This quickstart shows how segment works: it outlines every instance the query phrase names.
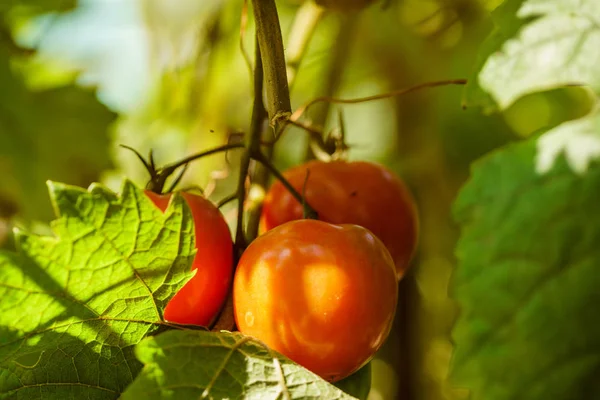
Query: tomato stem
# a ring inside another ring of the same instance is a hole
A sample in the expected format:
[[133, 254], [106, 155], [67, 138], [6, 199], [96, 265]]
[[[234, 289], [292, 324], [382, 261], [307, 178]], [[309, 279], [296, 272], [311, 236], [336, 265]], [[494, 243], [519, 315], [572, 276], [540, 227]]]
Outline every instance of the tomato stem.
[[211, 155], [222, 152], [227, 152], [230, 150], [242, 148], [245, 146], [241, 143], [228, 143], [228, 144], [220, 146], [198, 153], [188, 156], [183, 159], [172, 164], [168, 164], [168, 165], [160, 169], [161, 172], [167, 172], [171, 173], [175, 171], [178, 167], [184, 166], [192, 161]]
[[[266, 87], [267, 107], [270, 125], [274, 127], [276, 131], [279, 131], [291, 114], [291, 107], [286, 68], [284, 49], [279, 20], [275, 0], [252, 0], [256, 26], [256, 34], [258, 45], [260, 51], [265, 80], [267, 83]], [[254, 68], [257, 69], [258, 65]]]
[[231, 194], [223, 198], [216, 204], [217, 208], [221, 208], [227, 204], [237, 199], [237, 192], [232, 194]]
[[305, 178], [303, 183], [302, 192], [302, 196], [303, 218], [308, 219], [306, 218], [310, 218], [308, 214], [307, 213], [308, 207], [307, 209], [306, 196], [306, 191], [309, 178], [310, 174], [310, 169], [307, 169], [306, 172]]
[[133, 152], [143, 164], [150, 176], [150, 179], [145, 188], [159, 194], [163, 193], [166, 180], [179, 168], [183, 166], [183, 169], [174, 180], [167, 191], [168, 194], [173, 191], [184, 175], [190, 162], [210, 155], [222, 152], [226, 152], [233, 149], [244, 148], [244, 144], [238, 143], [231, 143], [189, 156], [181, 160], [158, 169], [155, 164], [152, 150], [151, 149], [147, 160], [136, 150], [129, 146], [121, 144], [120, 146]]
[[180, 172], [170, 185], [166, 192], [169, 193], [173, 192], [183, 177], [189, 166], [189, 163], [184, 165]]
[[236, 264], [240, 257], [247, 245], [244, 232], [244, 206], [246, 194], [246, 179], [249, 172], [249, 167], [251, 159], [248, 151], [246, 149], [241, 157], [241, 161], [237, 191], [236, 196], [238, 200], [237, 215], [236, 230], [234, 247]]
[[126, 149], [131, 151], [135, 154], [145, 167], [151, 178], [151, 180], [154, 180], [156, 176], [156, 170], [153, 166], [153, 164], [151, 164], [135, 149], [129, 146], [122, 144], [119, 145], [119, 146]]
[[[287, 72], [288, 92], [293, 87], [297, 72], [318, 24], [324, 14], [324, 9], [316, 6], [312, 1], [305, 1], [296, 14], [291, 30], [287, 39], [287, 44], [286, 48], [287, 58], [286, 64]], [[269, 170], [258, 163], [252, 174], [250, 193], [255, 193], [257, 196], [249, 196], [246, 206], [248, 217], [246, 232], [247, 241], [254, 239], [258, 234], [262, 204], [267, 188], [270, 175]], [[281, 126], [263, 132], [262, 144], [265, 145], [264, 155], [269, 162], [273, 158], [274, 146], [279, 138], [277, 132], [282, 132], [289, 120], [287, 118]], [[264, 136], [268, 133], [272, 134], [273, 139]], [[314, 135], [322, 136], [322, 132], [318, 131]]]
[[[162, 193], [165, 184], [168, 177], [172, 175], [177, 169], [188, 164], [192, 161], [214, 154], [244, 147], [242, 143], [231, 143], [225, 145], [219, 146], [209, 150], [194, 154], [172, 164], [169, 164], [162, 168], [158, 169], [156, 176], [149, 184], [148, 189], [149, 189], [157, 193]], [[181, 176], [176, 179], [181, 179]]]
[[276, 167], [261, 153], [252, 154], [252, 158], [259, 162], [267, 168], [283, 185], [292, 195], [297, 201], [303, 204], [304, 214], [305, 218], [312, 219], [318, 219], [318, 214], [306, 201], [302, 195], [296, 190]]
[[[233, 251], [234, 251], [234, 265], [233, 272], [235, 272], [239, 260], [248, 243], [244, 229], [244, 211], [246, 196], [246, 183], [250, 168], [251, 157], [251, 153], [255, 153], [260, 154], [261, 135], [263, 123], [267, 115], [263, 102], [263, 68], [261, 54], [261, 50], [257, 39], [255, 50], [255, 67], [253, 73], [254, 101], [251, 120], [250, 133], [241, 158], [239, 175], [237, 189], [235, 197], [238, 201], [237, 208], [238, 215], [237, 215], [235, 239]], [[227, 300], [219, 316], [213, 325], [212, 330], [217, 330], [224, 329], [231, 330], [235, 325], [233, 313], [233, 308], [232, 291], [230, 290]]]
[[250, 132], [246, 146], [246, 150], [242, 156], [237, 194], [238, 202], [238, 214], [235, 245], [236, 251], [236, 257], [240, 257], [247, 244], [244, 228], [244, 206], [246, 195], [246, 181], [249, 171], [252, 153], [260, 153], [260, 145], [263, 121], [266, 117], [266, 113], [263, 101], [263, 84], [264, 80], [261, 49], [257, 40], [255, 51], [255, 66], [253, 76], [254, 96], [254, 100], [251, 121]]
[[296, 110], [289, 119], [296, 120], [306, 112], [313, 105], [320, 102], [325, 102], [339, 104], [355, 104], [372, 101], [379, 100], [411, 93], [422, 89], [450, 85], [465, 85], [468, 81], [465, 79], [454, 79], [448, 80], [427, 82], [409, 87], [385, 93], [358, 98], [345, 99], [328, 96], [324, 96], [316, 98], [310, 101]]

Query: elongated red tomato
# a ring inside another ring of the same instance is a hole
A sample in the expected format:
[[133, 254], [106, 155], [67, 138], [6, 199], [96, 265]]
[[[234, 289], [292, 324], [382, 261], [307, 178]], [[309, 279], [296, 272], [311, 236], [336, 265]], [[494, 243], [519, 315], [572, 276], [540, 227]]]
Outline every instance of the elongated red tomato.
[[[392, 172], [380, 164], [360, 161], [353, 162], [339, 161], [325, 162], [314, 160], [285, 171], [284, 176], [298, 191], [302, 191], [308, 170], [310, 174], [306, 184], [306, 200], [319, 214], [320, 220], [336, 224], [354, 224], [362, 226], [373, 232], [386, 246], [395, 262], [398, 279], [402, 277], [408, 267], [416, 247], [418, 234], [418, 218], [415, 203], [406, 185]], [[265, 231], [289, 221], [302, 218], [303, 211], [302, 206], [278, 180], [271, 187], [267, 194], [261, 217], [261, 231]]]
[[283, 224], [260, 236], [251, 243], [240, 259], [234, 279], [234, 314], [238, 328], [242, 333], [256, 337], [286, 356], [329, 381], [337, 381], [353, 373], [370, 360], [388, 336], [396, 309], [398, 289], [393, 261], [385, 246], [373, 233], [358, 225], [336, 225], [314, 220], [299, 220]]
[[[200, 196], [189, 193], [181, 192], [182, 196], [186, 201], [192, 213], [194, 220], [195, 239], [197, 252], [191, 268], [198, 270], [195, 276], [173, 297], [164, 310], [164, 316], [165, 320], [177, 323], [207, 326], [212, 322], [219, 312], [227, 296], [232, 277], [233, 260], [232, 241], [229, 229], [220, 211], [208, 200]], [[153, 201], [156, 206], [164, 212], [168, 205], [171, 194], [160, 195], [146, 190], [146, 195]]]

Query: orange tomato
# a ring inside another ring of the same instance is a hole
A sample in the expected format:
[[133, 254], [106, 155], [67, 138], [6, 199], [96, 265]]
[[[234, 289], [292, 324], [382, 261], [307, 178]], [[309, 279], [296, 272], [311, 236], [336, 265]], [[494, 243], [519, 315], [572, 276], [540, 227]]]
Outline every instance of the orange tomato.
[[[181, 192], [182, 196], [188, 204], [194, 220], [195, 239], [197, 252], [191, 268], [199, 270], [170, 301], [163, 312], [165, 320], [182, 324], [190, 324], [208, 326], [218, 314], [227, 296], [232, 277], [233, 263], [233, 245], [228, 225], [219, 210], [208, 200], [203, 197], [191, 193]], [[150, 191], [144, 191], [156, 206], [164, 212], [168, 205], [171, 194], [157, 194]]]
[[[408, 267], [416, 247], [418, 234], [418, 218], [415, 203], [408, 189], [401, 179], [382, 165], [361, 161], [353, 162], [339, 161], [325, 162], [313, 160], [284, 172], [284, 177], [301, 193], [309, 170], [310, 172], [306, 185], [305, 199], [318, 212], [320, 220], [336, 224], [354, 224], [362, 226], [373, 232], [386, 246], [395, 262], [398, 280], [402, 277]], [[263, 232], [289, 221], [302, 218], [303, 211], [302, 206], [278, 180], [271, 187], [266, 196], [261, 217], [261, 231]]]
[[370, 360], [386, 339], [390, 331], [396, 308], [398, 291], [394, 265], [389, 252], [378, 238], [365, 228], [355, 225], [336, 225], [314, 220], [299, 220], [284, 224], [255, 239], [241, 256], [234, 279], [234, 316], [240, 332], [260, 339], [270, 347], [329, 381], [337, 381], [353, 373]]

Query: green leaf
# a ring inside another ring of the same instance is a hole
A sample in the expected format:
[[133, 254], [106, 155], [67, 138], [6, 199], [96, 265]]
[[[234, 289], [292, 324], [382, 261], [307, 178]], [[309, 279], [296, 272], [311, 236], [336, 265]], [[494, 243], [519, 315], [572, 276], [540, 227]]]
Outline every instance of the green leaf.
[[[507, 27], [520, 28], [517, 37], [508, 29], [497, 29], [487, 41], [481, 50], [481, 60], [485, 60], [476, 82], [480, 87], [474, 86], [476, 80], [466, 91], [466, 104], [491, 106], [482, 91], [487, 92], [501, 109], [505, 109], [521, 96], [570, 84], [588, 84], [596, 93], [600, 93], [600, 77], [597, 66], [600, 62], [600, 56], [597, 50], [600, 46], [600, 3], [596, 0], [529, 0], [522, 3], [516, 15], [523, 22], [506, 22], [511, 20], [507, 17], [500, 26]], [[516, 10], [510, 6], [503, 15], [508, 15]]]
[[372, 372], [371, 362], [369, 362], [355, 373], [340, 381], [335, 383], [336, 387], [360, 400], [367, 400], [371, 388]]
[[475, 66], [465, 88], [463, 96], [463, 106], [468, 107], [479, 107], [483, 108], [485, 112], [491, 112], [495, 110], [496, 105], [490, 94], [483, 90], [478, 82], [478, 75], [490, 56], [496, 52], [502, 47], [503, 43], [516, 34], [520, 28], [524, 25], [525, 21], [518, 19], [516, 15], [518, 9], [522, 6], [523, 0], [506, 0], [490, 14], [495, 25], [492, 32], [484, 41], [480, 47]]
[[77, 0], [29, 0], [25, 3], [21, 0], [2, 0], [0, 3], [0, 13], [5, 13], [18, 6], [27, 10], [31, 14], [39, 14], [57, 11], [66, 11], [75, 7]]
[[549, 131], [542, 136], [538, 140], [536, 160], [536, 168], [539, 173], [546, 173], [551, 169], [559, 155], [564, 154], [567, 162], [573, 171], [577, 173], [582, 174], [586, 172], [588, 167], [592, 161], [600, 157], [600, 108], [597, 107], [594, 111], [585, 117], [564, 123]]
[[171, 331], [143, 340], [136, 348], [136, 355], [145, 364], [141, 373], [122, 396], [121, 400], [156, 399], [232, 399], [353, 399], [351, 397], [307, 370], [301, 367], [256, 341], [239, 333], [222, 332], [218, 333], [197, 331]]
[[52, 200], [59, 218], [51, 224], [57, 237], [42, 237], [19, 233], [16, 238], [20, 253], [0, 252], [0, 394], [0, 398], [47, 399], [115, 399], [134, 378], [142, 367], [133, 354], [134, 345], [147, 335], [154, 333], [162, 326], [162, 311], [167, 302], [192, 274], [189, 270], [194, 253], [193, 224], [188, 208], [183, 206], [180, 196], [175, 196], [164, 216], [141, 191], [126, 181], [119, 197], [98, 185], [92, 185], [89, 191], [57, 183], [49, 183]]
[[0, 216], [15, 213], [26, 220], [49, 221], [52, 217], [52, 211], [47, 202], [45, 183], [48, 179], [61, 181], [82, 186], [99, 179], [100, 172], [110, 167], [108, 128], [115, 118], [115, 114], [99, 103], [93, 92], [71, 86], [36, 92], [29, 91], [20, 76], [11, 68], [8, 52], [0, 46], [0, 149]]
[[500, 400], [519, 399], [536, 400], [591, 399], [600, 397], [600, 317], [597, 307], [600, 302], [600, 275], [597, 270], [600, 263], [600, 209], [597, 202], [600, 197], [600, 165], [594, 162], [582, 176], [573, 172], [562, 156], [545, 174], [537, 173], [535, 162], [537, 143], [533, 138], [525, 142], [510, 146], [484, 159], [475, 166], [471, 179], [461, 192], [455, 204], [455, 215], [462, 228], [457, 253], [459, 264], [454, 275], [453, 294], [462, 308], [453, 333], [456, 346], [452, 374], [455, 383], [472, 391], [471, 399]]

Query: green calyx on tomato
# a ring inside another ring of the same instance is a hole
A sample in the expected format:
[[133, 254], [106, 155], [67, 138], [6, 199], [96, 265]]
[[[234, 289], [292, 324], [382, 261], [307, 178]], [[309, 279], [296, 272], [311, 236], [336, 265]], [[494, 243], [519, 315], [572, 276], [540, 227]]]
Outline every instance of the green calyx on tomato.
[[[233, 244], [229, 228], [223, 216], [217, 207], [203, 196], [183, 191], [181, 194], [190, 210], [194, 221], [195, 245], [197, 251], [192, 264], [192, 270], [198, 271], [169, 302], [165, 308], [163, 317], [167, 321], [180, 324], [190, 324], [208, 327], [218, 315], [228, 296], [233, 274]], [[180, 180], [187, 166], [186, 160], [171, 165], [165, 168], [156, 168], [151, 152], [147, 161], [137, 150], [126, 146], [122, 146], [133, 151], [146, 168], [150, 176], [145, 194], [163, 213], [168, 206], [172, 193], [170, 193]], [[167, 193], [163, 193], [165, 183], [178, 167], [183, 167], [181, 173], [176, 177]]]

